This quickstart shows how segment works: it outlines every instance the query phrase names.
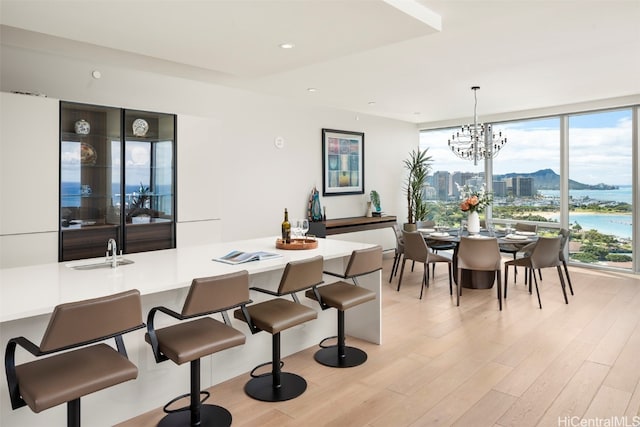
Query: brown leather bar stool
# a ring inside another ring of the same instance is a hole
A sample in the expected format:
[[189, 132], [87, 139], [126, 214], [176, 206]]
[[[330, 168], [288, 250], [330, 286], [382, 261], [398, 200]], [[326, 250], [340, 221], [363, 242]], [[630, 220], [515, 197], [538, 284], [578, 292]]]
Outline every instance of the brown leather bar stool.
[[[277, 298], [250, 305], [234, 311], [234, 316], [238, 319], [246, 322], [253, 334], [264, 331], [272, 334], [272, 361], [257, 366], [251, 372], [251, 378], [245, 386], [245, 394], [257, 400], [273, 402], [290, 400], [304, 393], [307, 385], [305, 380], [300, 375], [280, 371], [284, 364], [281, 360], [281, 332], [292, 327], [317, 318], [317, 312], [309, 307], [300, 304], [295, 292], [306, 290], [322, 282], [322, 272], [323, 260], [322, 256], [317, 256], [307, 260], [289, 262], [285, 268], [277, 292], [254, 287], [250, 289], [278, 297], [291, 295], [293, 301]], [[255, 374], [256, 370], [271, 363], [271, 372], [259, 375]]]
[[[67, 426], [81, 426], [80, 397], [137, 378], [138, 368], [128, 360], [122, 335], [144, 327], [139, 290], [131, 290], [125, 292], [98, 298], [62, 304], [55, 307], [39, 347], [23, 336], [9, 339], [5, 354], [5, 367], [12, 408], [16, 409], [27, 405], [36, 413], [67, 402]], [[39, 359], [15, 366], [15, 353], [17, 344]], [[114, 337], [117, 350], [103, 342]]]
[[[315, 360], [322, 364], [327, 366], [344, 368], [358, 366], [367, 361], [367, 354], [363, 350], [345, 345], [345, 310], [372, 300], [376, 300], [376, 294], [369, 290], [357, 286], [357, 277], [372, 273], [382, 269], [382, 246], [376, 246], [371, 248], [353, 251], [343, 275], [327, 271], [323, 273], [347, 280], [351, 279], [353, 283], [341, 281], [322, 286], [316, 286], [305, 292], [306, 296], [319, 302], [321, 309], [336, 308], [338, 317], [338, 335], [326, 338], [320, 342], [321, 349], [316, 352], [314, 356]], [[337, 338], [337, 345], [329, 346], [324, 345], [325, 340]]]
[[[226, 409], [217, 405], [203, 404], [211, 393], [200, 390], [200, 366], [201, 358], [229, 348], [244, 344], [246, 339], [244, 334], [230, 326], [230, 320], [226, 311], [249, 303], [248, 273], [243, 271], [219, 276], [193, 279], [181, 313], [179, 313], [162, 306], [152, 308], [148, 315], [146, 341], [151, 344], [157, 363], [171, 359], [177, 366], [190, 361], [190, 393], [176, 397], [164, 406], [164, 410], [167, 414], [158, 425], [162, 427], [173, 426], [230, 426], [232, 421], [232, 414]], [[159, 311], [181, 322], [159, 329], [154, 328], [155, 316]], [[176, 409], [168, 409], [175, 401], [190, 396], [190, 406]], [[216, 313], [221, 313], [223, 323], [209, 316]], [[200, 394], [206, 396], [201, 401]]]

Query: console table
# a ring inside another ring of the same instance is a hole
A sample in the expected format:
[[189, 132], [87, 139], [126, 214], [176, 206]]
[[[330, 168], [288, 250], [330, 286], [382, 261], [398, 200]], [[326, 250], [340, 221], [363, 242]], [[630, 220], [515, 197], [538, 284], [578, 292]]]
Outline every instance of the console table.
[[377, 217], [355, 217], [331, 219], [323, 221], [309, 223], [309, 234], [322, 238], [331, 235], [346, 233], [391, 227], [397, 222], [396, 216], [383, 216]]

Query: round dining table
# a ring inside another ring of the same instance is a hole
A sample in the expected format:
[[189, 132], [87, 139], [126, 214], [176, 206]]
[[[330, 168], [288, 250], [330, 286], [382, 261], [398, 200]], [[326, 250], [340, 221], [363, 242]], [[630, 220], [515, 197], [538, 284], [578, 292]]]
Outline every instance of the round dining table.
[[[538, 239], [537, 234], [532, 232], [516, 232], [508, 233], [502, 230], [489, 231], [485, 229], [481, 229], [480, 233], [471, 235], [465, 230], [442, 228], [435, 229], [431, 228], [422, 228], [417, 230], [423, 235], [428, 246], [436, 246], [445, 242], [454, 243], [453, 255], [452, 258], [454, 273], [454, 280], [457, 284], [458, 277], [457, 270], [457, 251], [461, 236], [472, 237], [481, 239], [496, 238], [499, 245], [508, 245], [522, 248]], [[495, 280], [495, 276], [494, 272], [468, 270], [463, 269], [461, 273], [461, 286], [465, 288], [478, 289], [487, 289], [492, 288]]]

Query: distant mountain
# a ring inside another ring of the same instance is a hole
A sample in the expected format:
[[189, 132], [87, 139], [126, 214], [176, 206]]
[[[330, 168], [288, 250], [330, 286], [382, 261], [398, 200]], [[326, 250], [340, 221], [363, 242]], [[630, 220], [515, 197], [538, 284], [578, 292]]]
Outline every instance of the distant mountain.
[[[539, 190], [560, 190], [560, 176], [550, 169], [544, 169], [531, 173], [510, 173], [502, 175], [494, 175], [494, 180], [498, 181], [516, 177], [533, 178], [535, 188]], [[618, 189], [618, 186], [601, 183], [593, 185], [584, 184], [573, 180], [569, 180], [569, 190], [607, 190]]]

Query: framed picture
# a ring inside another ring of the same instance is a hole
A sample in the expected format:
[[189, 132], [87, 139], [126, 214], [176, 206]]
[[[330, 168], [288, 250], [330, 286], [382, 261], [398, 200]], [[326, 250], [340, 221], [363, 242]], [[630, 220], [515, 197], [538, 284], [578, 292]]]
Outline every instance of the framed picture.
[[364, 133], [329, 129], [322, 129], [323, 173], [323, 196], [358, 194], [364, 194]]

